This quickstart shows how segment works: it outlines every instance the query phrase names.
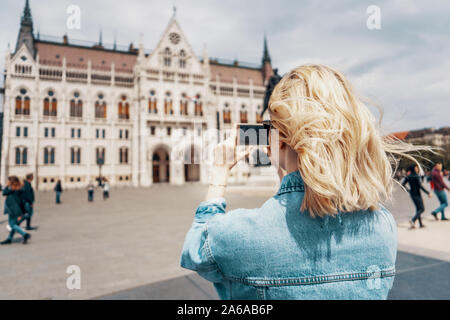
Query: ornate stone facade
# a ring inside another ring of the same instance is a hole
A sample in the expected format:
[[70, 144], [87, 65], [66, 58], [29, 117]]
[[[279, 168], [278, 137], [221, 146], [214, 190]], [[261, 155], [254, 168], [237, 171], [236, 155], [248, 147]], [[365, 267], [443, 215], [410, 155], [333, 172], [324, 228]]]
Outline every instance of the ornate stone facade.
[[[222, 140], [225, 130], [240, 122], [259, 122], [266, 83], [272, 72], [269, 53], [265, 42], [262, 64], [254, 66], [241, 65], [237, 62], [226, 63], [209, 57], [205, 48], [202, 57], [196, 56], [175, 18], [171, 19], [161, 39], [152, 52], [145, 55], [143, 41], [136, 50], [130, 45], [129, 50], [106, 49], [100, 42], [93, 46], [73, 44], [65, 35], [60, 42], [44, 40], [34, 34], [30, 8], [27, 1], [22, 19], [16, 50], [6, 55], [5, 62], [4, 125], [1, 164], [1, 181], [3, 185], [9, 175], [23, 176], [34, 172], [37, 189], [52, 189], [57, 179], [61, 179], [66, 188], [83, 187], [100, 175], [108, 178], [112, 185], [150, 186], [155, 183], [166, 182], [181, 184], [191, 181], [207, 182], [207, 166], [201, 163], [185, 164], [186, 157], [199, 157], [205, 145], [196, 144], [194, 137], [201, 135], [204, 129], [219, 129], [219, 136]], [[235, 170], [234, 179], [245, 179], [249, 169], [244, 163]], [[186, 143], [181, 141], [189, 134], [193, 138]], [[99, 168], [99, 160], [105, 163]]]

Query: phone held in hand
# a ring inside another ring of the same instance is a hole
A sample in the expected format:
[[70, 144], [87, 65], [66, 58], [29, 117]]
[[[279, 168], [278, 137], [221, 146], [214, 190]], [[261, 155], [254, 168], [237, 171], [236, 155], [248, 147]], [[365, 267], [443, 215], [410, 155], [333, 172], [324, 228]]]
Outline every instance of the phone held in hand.
[[259, 146], [269, 146], [269, 131], [261, 124], [237, 124], [237, 135], [238, 139], [237, 143], [238, 145]]

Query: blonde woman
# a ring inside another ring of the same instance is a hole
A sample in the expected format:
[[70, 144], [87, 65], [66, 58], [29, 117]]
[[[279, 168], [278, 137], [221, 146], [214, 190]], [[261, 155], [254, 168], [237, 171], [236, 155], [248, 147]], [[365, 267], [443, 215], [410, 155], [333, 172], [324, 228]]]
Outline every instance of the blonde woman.
[[192, 227], [187, 234], [181, 258], [181, 266], [198, 272], [202, 276], [213, 283], [221, 299], [386, 299], [394, 281], [397, 246], [396, 224], [392, 216], [380, 203], [391, 195], [393, 186], [393, 171], [387, 154], [405, 155], [415, 147], [384, 139], [377, 130], [374, 117], [355, 93], [346, 78], [336, 70], [320, 65], [308, 65], [296, 68], [284, 76], [272, 93], [269, 105], [271, 128], [269, 154], [273, 165], [284, 172], [278, 192], [258, 209], [240, 209], [227, 212], [224, 196], [229, 172], [238, 159], [227, 162], [222, 159], [223, 154], [235, 154], [235, 141], [231, 140], [219, 146], [210, 185], [206, 199], [197, 209]]

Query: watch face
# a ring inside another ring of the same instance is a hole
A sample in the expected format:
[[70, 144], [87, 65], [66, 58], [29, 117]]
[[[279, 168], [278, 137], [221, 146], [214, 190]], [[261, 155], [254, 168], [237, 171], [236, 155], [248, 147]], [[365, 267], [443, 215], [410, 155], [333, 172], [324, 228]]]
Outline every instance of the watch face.
[[174, 44], [175, 44], [175, 45], [179, 43], [180, 39], [180, 36], [176, 33], [170, 33], [169, 36], [170, 41]]

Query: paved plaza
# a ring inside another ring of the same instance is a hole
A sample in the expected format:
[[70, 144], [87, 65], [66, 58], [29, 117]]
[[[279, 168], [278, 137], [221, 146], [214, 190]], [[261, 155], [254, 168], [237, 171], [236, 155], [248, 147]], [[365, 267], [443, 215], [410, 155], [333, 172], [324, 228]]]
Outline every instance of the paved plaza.
[[[62, 204], [56, 206], [53, 192], [37, 192], [36, 214], [33, 223], [39, 226], [38, 231], [32, 231], [32, 239], [28, 245], [21, 245], [19, 237], [13, 245], [0, 247], [0, 299], [218, 299], [211, 284], [189, 271], [179, 267], [180, 254], [185, 235], [191, 224], [195, 209], [205, 196], [206, 186], [192, 184], [180, 187], [160, 185], [149, 188], [129, 188], [113, 189], [109, 200], [103, 201], [97, 189], [94, 203], [87, 203], [87, 190], [71, 190], [63, 193]], [[433, 221], [428, 213], [437, 206], [437, 199], [425, 199], [425, 230], [407, 230], [407, 220], [412, 214], [413, 206], [407, 194], [397, 189], [395, 196], [396, 201], [388, 206], [398, 222], [399, 240], [399, 251], [397, 265], [398, 274], [390, 295], [390, 299], [450, 299], [450, 248], [449, 243], [450, 223]], [[249, 208], [259, 206], [274, 192], [276, 188], [252, 186], [233, 186], [227, 192], [228, 209], [243, 207]], [[75, 264], [81, 268], [81, 290], [70, 290], [66, 288], [67, 267]], [[0, 217], [0, 239], [7, 238], [6, 215]]]

